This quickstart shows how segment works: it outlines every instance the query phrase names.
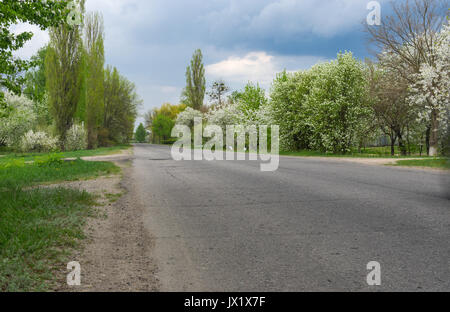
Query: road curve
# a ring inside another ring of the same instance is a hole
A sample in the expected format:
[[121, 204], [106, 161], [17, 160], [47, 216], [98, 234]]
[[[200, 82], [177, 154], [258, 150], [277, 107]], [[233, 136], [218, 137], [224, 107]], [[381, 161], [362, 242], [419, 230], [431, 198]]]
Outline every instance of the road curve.
[[[439, 172], [360, 164], [310, 158], [281, 158], [279, 170], [275, 172], [261, 172], [258, 161], [172, 161], [169, 147], [149, 145], [135, 145], [131, 173], [136, 201], [145, 207], [144, 224], [156, 241], [149, 255], [156, 259], [159, 269], [158, 275], [163, 291], [450, 291], [450, 202], [446, 194], [450, 181], [449, 176]], [[381, 265], [381, 286], [367, 286], [367, 263], [377, 260]]]

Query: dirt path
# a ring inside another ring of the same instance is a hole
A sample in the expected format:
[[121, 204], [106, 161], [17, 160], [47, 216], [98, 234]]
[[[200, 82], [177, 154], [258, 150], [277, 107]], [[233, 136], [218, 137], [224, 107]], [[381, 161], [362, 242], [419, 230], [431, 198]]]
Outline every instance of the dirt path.
[[[123, 170], [123, 176], [104, 177], [96, 180], [67, 183], [63, 186], [78, 188], [100, 196], [99, 217], [88, 219], [85, 232], [88, 237], [84, 244], [84, 248], [73, 256], [73, 261], [79, 262], [81, 266], [81, 287], [70, 287], [65, 284], [65, 279], [61, 281], [61, 288], [57, 291], [86, 292], [101, 292], [105, 291], [124, 292], [155, 291], [159, 290], [159, 283], [155, 275], [158, 268], [149, 254], [154, 245], [154, 241], [143, 225], [143, 207], [134, 201], [135, 196], [132, 189], [128, 189], [127, 185], [131, 185], [129, 179], [129, 161], [124, 160], [121, 155], [111, 155], [108, 160], [117, 160], [118, 156], [120, 161], [116, 162]], [[95, 160], [105, 160], [105, 156], [96, 158]]]

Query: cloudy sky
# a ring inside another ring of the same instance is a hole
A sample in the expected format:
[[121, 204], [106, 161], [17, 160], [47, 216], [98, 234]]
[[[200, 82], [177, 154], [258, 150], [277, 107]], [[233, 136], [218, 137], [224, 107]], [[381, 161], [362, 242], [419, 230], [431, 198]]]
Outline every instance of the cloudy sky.
[[[362, 25], [368, 14], [367, 5], [370, 0], [87, 0], [87, 11], [99, 11], [104, 15], [106, 38], [105, 46], [107, 63], [117, 67], [120, 72], [136, 83], [138, 92], [144, 101], [142, 113], [165, 102], [178, 103], [181, 91], [185, 83], [185, 71], [194, 50], [198, 48], [203, 50], [208, 86], [216, 79], [223, 79], [234, 89], [241, 89], [248, 81], [257, 82], [268, 89], [276, 73], [286, 69], [290, 71], [308, 68], [318, 62], [334, 58], [339, 51], [352, 51], [359, 59], [369, 55]], [[18, 54], [23, 57], [29, 57], [48, 41], [48, 34], [31, 27], [36, 36]], [[30, 25], [18, 25], [17, 30], [30, 30]], [[383, 11], [388, 1], [380, 1]]]

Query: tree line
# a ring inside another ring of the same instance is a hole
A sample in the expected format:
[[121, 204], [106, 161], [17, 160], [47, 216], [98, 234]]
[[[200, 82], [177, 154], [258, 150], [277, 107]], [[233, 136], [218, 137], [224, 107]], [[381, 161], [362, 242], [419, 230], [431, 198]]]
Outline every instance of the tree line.
[[[281, 146], [284, 150], [314, 150], [330, 153], [344, 154], [370, 146], [390, 144], [392, 156], [398, 148], [400, 154], [426, 154], [434, 156], [448, 152], [449, 146], [450, 58], [450, 40], [446, 1], [433, 0], [407, 1], [401, 3], [392, 3], [392, 15], [383, 17], [381, 26], [367, 26], [366, 31], [370, 40], [378, 49], [374, 59], [357, 60], [351, 52], [339, 53], [335, 60], [315, 65], [310, 69], [292, 73], [280, 72], [274, 80], [268, 97], [258, 84], [248, 83], [243, 90], [230, 93], [230, 88], [221, 80], [213, 82], [208, 92], [206, 86], [205, 72], [200, 49], [195, 51], [186, 72], [186, 85], [180, 98], [181, 106], [167, 104], [146, 114], [146, 128], [151, 131], [153, 143], [171, 143], [170, 132], [176, 122], [192, 126], [193, 117], [203, 117], [204, 123], [224, 126], [232, 124], [255, 125], [268, 125], [275, 124], [280, 126]], [[205, 95], [209, 96], [209, 105], [205, 105]]]
[[[72, 25], [66, 22], [67, 6], [60, 4], [56, 7], [52, 4], [41, 6], [32, 5], [26, 2], [22, 5], [11, 5], [11, 10], [18, 14], [19, 8], [29, 13], [33, 9], [39, 9], [39, 16], [45, 16], [50, 11], [59, 8], [58, 15], [45, 25], [49, 28], [50, 42], [32, 58], [20, 80], [19, 88], [8, 88], [3, 84], [3, 98], [0, 118], [4, 119], [0, 128], [0, 143], [16, 149], [23, 147], [21, 136], [28, 134], [28, 138], [36, 138], [35, 144], [27, 145], [32, 150], [49, 149], [70, 150], [76, 148], [86, 148], [91, 149], [103, 146], [126, 143], [132, 139], [135, 122], [141, 102], [134, 85], [114, 67], [105, 64], [104, 40], [105, 36], [102, 15], [97, 12], [85, 13], [84, 4], [86, 0], [78, 0], [77, 4], [81, 15], [81, 23]], [[57, 139], [57, 146], [45, 146], [41, 139], [44, 137]], [[21, 114], [29, 114], [33, 122], [20, 126]], [[13, 76], [18, 76], [23, 69], [18, 67]], [[11, 133], [15, 128], [21, 135]]]

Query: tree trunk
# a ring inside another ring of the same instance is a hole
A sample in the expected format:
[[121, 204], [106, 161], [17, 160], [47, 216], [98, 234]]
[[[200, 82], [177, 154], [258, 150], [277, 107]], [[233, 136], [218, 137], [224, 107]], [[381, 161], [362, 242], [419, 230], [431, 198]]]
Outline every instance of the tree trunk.
[[431, 128], [430, 139], [429, 146], [430, 144], [429, 151], [429, 156], [435, 157], [438, 156], [438, 137], [439, 125], [438, 114], [438, 110], [434, 109], [433, 109], [431, 113]]
[[391, 146], [391, 156], [395, 156], [395, 145], [396, 139], [395, 134], [392, 133], [390, 136]]
[[427, 126], [425, 142], [426, 144], [426, 148], [427, 156], [431, 155], [430, 154], [430, 134], [431, 130], [430, 126]]
[[401, 152], [401, 156], [406, 156], [407, 154], [407, 150], [403, 140], [402, 134], [401, 133], [397, 133], [398, 140], [399, 144], [399, 148]]

